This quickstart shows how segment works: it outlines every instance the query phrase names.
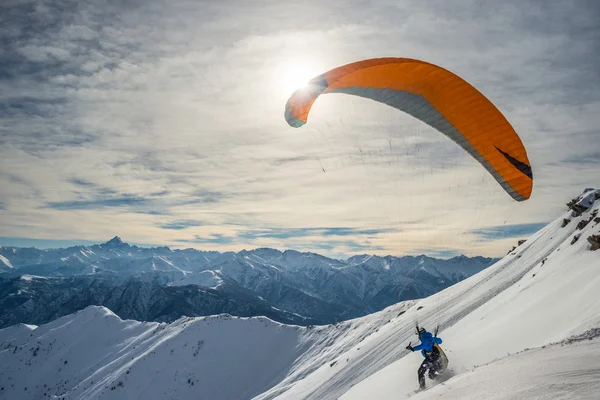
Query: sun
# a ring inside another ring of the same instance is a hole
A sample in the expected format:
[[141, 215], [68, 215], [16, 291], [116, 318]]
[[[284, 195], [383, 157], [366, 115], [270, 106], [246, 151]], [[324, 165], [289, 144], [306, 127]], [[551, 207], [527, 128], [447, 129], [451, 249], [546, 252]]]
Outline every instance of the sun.
[[293, 92], [306, 86], [310, 80], [316, 75], [315, 68], [307, 64], [295, 63], [293, 64], [282, 65], [280, 68], [280, 84], [282, 89], [286, 95], [291, 95]]
[[284, 73], [282, 85], [284, 86], [285, 90], [291, 93], [306, 86], [311, 78], [309, 70], [304, 66], [291, 66]]

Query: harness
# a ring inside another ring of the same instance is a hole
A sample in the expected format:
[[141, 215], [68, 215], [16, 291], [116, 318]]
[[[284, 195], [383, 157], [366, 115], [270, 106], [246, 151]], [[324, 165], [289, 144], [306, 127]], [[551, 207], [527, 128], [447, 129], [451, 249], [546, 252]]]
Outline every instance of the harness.
[[436, 344], [434, 344], [433, 349], [434, 350], [439, 354], [439, 357], [442, 361], [442, 371], [443, 371], [447, 368], [448, 364], [448, 359], [446, 355], [440, 346]]

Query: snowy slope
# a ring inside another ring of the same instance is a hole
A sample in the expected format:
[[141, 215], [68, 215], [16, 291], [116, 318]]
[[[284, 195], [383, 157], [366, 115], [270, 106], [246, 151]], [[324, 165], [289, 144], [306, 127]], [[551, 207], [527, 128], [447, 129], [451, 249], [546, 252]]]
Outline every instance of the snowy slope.
[[[534, 235], [524, 244], [491, 268], [420, 303], [424, 307], [434, 304], [441, 297], [446, 304], [441, 309], [442, 337], [454, 371], [458, 373], [503, 356], [528, 348], [538, 347], [600, 326], [600, 297], [597, 293], [600, 286], [600, 253], [589, 251], [590, 245], [584, 238], [600, 232], [600, 226], [593, 221], [581, 230], [577, 229], [578, 222], [589, 219], [599, 209], [600, 201], [596, 201], [595, 206], [578, 217], [573, 218], [570, 211]], [[343, 399], [359, 399], [368, 393], [382, 399], [395, 398], [417, 388], [415, 372], [421, 360], [419, 354], [408, 354], [352, 388]], [[438, 322], [433, 317], [422, 315], [418, 320]], [[411, 337], [399, 338], [398, 344], [401, 348]], [[563, 219], [572, 219], [568, 225], [562, 229]], [[571, 244], [574, 237], [579, 235], [583, 239]], [[591, 358], [597, 366], [600, 362], [600, 358]]]
[[[410, 397], [417, 400], [443, 397], [450, 399], [541, 399], [558, 398], [597, 399], [600, 361], [600, 295], [600, 251], [591, 251], [586, 237], [600, 233], [600, 224], [592, 220], [600, 205], [593, 194], [594, 203], [580, 214], [569, 211], [534, 235], [495, 265], [431, 297], [397, 304], [371, 315], [328, 326], [308, 327], [281, 325], [265, 318], [236, 318], [221, 316], [178, 320], [170, 324], [144, 323], [123, 321], [104, 308], [91, 307], [82, 312], [62, 318], [24, 334], [23, 327], [0, 331], [0, 397], [30, 399], [56, 394], [65, 399], [148, 399], [179, 398], [234, 399], [394, 399]], [[404, 346], [415, 340], [414, 325], [416, 321], [429, 328], [440, 323], [444, 348], [450, 359], [450, 379], [417, 395], [416, 369], [423, 358], [417, 353], [408, 353]], [[585, 341], [563, 340], [581, 334]], [[571, 220], [563, 227], [563, 219]]]
[[[488, 399], [492, 400], [521, 399], [547, 399], [558, 400], [583, 399], [598, 400], [600, 391], [600, 370], [598, 366], [600, 359], [600, 346], [599, 331], [595, 330], [570, 344], [563, 343], [524, 351], [515, 355], [511, 355], [446, 380], [428, 390], [409, 396], [413, 400], [427, 400], [443, 398], [445, 400], [473, 400]], [[355, 398], [402, 398], [397, 389], [387, 385], [383, 388], [373, 388], [370, 392], [364, 387], [354, 393]], [[386, 371], [388, 380], [397, 379], [396, 371]]]
[[[32, 331], [27, 344], [15, 347], [11, 344], [3, 344], [0, 354], [0, 380], [5, 398], [35, 399], [53, 396], [65, 396], [69, 398], [152, 398], [188, 398], [204, 393], [217, 398], [247, 398], [279, 377], [294, 358], [296, 351], [292, 345], [296, 343], [299, 329], [295, 327], [283, 327], [266, 319], [236, 320], [218, 317], [183, 319], [173, 324], [143, 323], [132, 321], [123, 321], [103, 307], [90, 307], [83, 311], [57, 320]], [[233, 377], [237, 377], [239, 385], [226, 384]], [[280, 362], [272, 362], [276, 351]], [[241, 356], [245, 363], [233, 362]], [[284, 355], [281, 349], [290, 349]], [[227, 325], [237, 325], [231, 330]]]
[[[263, 395], [263, 399], [276, 398], [271, 394], [285, 387], [290, 389], [281, 394], [277, 399], [312, 399], [337, 398], [344, 394], [343, 399], [386, 398], [399, 398], [417, 389], [416, 371], [421, 361], [420, 354], [410, 354], [403, 348], [410, 342], [415, 340], [413, 324], [417, 321], [425, 327], [442, 326], [440, 335], [444, 340], [444, 348], [450, 357], [453, 370], [458, 373], [528, 347], [537, 347], [600, 326], [600, 297], [596, 294], [600, 283], [600, 253], [589, 251], [590, 245], [584, 238], [600, 232], [600, 225], [592, 221], [581, 230], [576, 227], [580, 221], [590, 219], [600, 206], [600, 201], [577, 218], [569, 211], [534, 235], [512, 253], [493, 266], [468, 279], [426, 299], [420, 300], [407, 312], [382, 327], [361, 344], [360, 352], [354, 349], [338, 357], [339, 363], [332, 367], [325, 364], [309, 376], [292, 384], [284, 382]], [[572, 220], [565, 228], [561, 227], [565, 218]], [[572, 244], [573, 237], [578, 235], [581, 239]]]
[[0, 398], [36, 399], [53, 396], [69, 399], [161, 399], [169, 398], [248, 399], [271, 387], [293, 371], [307, 373], [311, 371], [295, 364], [308, 355], [311, 359], [328, 358], [324, 354], [336, 337], [345, 336], [357, 341], [369, 334], [369, 326], [347, 325], [343, 328], [332, 326], [309, 328], [279, 324], [265, 318], [235, 318], [224, 316], [216, 316], [201, 318], [184, 318], [170, 324], [148, 323], [122, 320], [104, 307], [90, 307], [80, 312], [57, 320], [31, 331], [20, 325], [0, 331]]
[[14, 268], [11, 263], [7, 258], [0, 254], [0, 271], [5, 271], [10, 270]]
[[215, 288], [219, 286], [223, 283], [223, 280], [216, 271], [206, 270], [197, 274], [188, 276], [187, 278], [169, 283], [168, 286], [176, 286], [195, 285], [199, 286]]
[[3, 345], [7, 345], [8, 343], [17, 344], [21, 344], [24, 342], [23, 339], [28, 337], [31, 332], [38, 327], [34, 325], [21, 324], [17, 324], [5, 329], [0, 330], [0, 341]]

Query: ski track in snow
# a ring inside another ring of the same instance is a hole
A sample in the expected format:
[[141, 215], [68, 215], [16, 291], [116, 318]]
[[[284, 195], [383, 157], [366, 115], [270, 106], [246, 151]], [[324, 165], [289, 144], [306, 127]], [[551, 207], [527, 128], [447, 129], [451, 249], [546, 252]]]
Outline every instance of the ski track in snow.
[[484, 398], [491, 400], [523, 399], [582, 400], [598, 400], [600, 391], [600, 369], [598, 362], [600, 358], [600, 341], [595, 340], [591, 342], [574, 344], [567, 347], [551, 347], [531, 350], [501, 359], [432, 387], [411, 397], [412, 400], [426, 400], [443, 398], [447, 400], [479, 400]]
[[[600, 282], [600, 251], [590, 252], [586, 237], [600, 233], [600, 224], [591, 222], [581, 230], [576, 225], [598, 211], [600, 200], [595, 205], [575, 218], [568, 212], [538, 232], [493, 266], [431, 297], [397, 304], [365, 317], [327, 326], [302, 327], [279, 324], [266, 318], [239, 318], [224, 316], [181, 319], [171, 324], [124, 321], [105, 308], [94, 306], [39, 327], [18, 325], [0, 331], [0, 399], [135, 399], [198, 398], [215, 400], [358, 399], [394, 399], [410, 397], [416, 400], [439, 398], [451, 399], [597, 399], [600, 390], [600, 296], [596, 295]], [[422, 359], [419, 353], [409, 353], [405, 348], [409, 341], [415, 342], [414, 325], [417, 321], [430, 330], [439, 325], [444, 348], [450, 359], [448, 379], [437, 384], [428, 381], [428, 390], [417, 393], [416, 371]], [[595, 197], [588, 192], [581, 199], [588, 202]], [[565, 228], [561, 227], [563, 218], [573, 219]], [[580, 239], [571, 244], [574, 236], [580, 234]]]

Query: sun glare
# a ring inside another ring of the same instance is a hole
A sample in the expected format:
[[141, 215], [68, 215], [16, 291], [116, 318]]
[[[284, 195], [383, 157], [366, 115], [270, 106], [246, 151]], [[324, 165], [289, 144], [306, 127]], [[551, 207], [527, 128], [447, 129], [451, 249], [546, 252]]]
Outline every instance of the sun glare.
[[289, 65], [282, 69], [281, 79], [281, 83], [282, 87], [286, 94], [290, 94], [297, 90], [302, 88], [306, 86], [311, 78], [315, 76], [314, 70], [305, 65]]

